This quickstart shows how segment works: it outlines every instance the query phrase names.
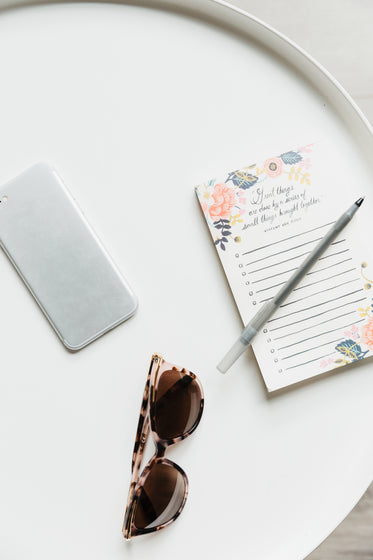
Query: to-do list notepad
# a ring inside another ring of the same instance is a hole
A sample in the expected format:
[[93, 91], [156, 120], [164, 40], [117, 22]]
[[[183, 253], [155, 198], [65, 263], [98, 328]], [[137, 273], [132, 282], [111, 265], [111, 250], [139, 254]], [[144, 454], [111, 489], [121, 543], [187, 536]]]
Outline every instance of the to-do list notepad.
[[[228, 173], [220, 179], [209, 181], [196, 187], [197, 195], [244, 324], [248, 322], [263, 304], [272, 298], [329, 229], [334, 221], [361, 195], [356, 187], [337, 199], [328, 195], [328, 181], [333, 179], [327, 175], [325, 161], [326, 154], [319, 146], [311, 144], [269, 158], [256, 164]], [[272, 391], [373, 355], [373, 314], [371, 282], [368, 277], [373, 275], [373, 264], [361, 242], [357, 215], [327, 250], [271, 318], [254, 340], [253, 348], [268, 390]], [[226, 351], [234, 341], [228, 339]]]

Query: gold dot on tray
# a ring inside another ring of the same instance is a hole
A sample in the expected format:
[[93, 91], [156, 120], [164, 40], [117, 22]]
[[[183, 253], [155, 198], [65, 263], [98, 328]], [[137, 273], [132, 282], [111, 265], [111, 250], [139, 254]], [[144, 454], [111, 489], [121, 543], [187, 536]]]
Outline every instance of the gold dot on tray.
[[361, 268], [366, 268], [367, 267], [367, 263], [366, 262], [362, 262], [361, 264]]
[[238, 236], [234, 238], [234, 240], [236, 243], [240, 243], [241, 241], [241, 237]]

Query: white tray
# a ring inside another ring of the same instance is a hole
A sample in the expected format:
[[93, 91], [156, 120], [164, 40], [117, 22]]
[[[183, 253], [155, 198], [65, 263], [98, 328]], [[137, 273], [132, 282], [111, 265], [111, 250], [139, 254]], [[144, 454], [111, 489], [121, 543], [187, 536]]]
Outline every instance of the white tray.
[[[192, 186], [219, 173], [254, 161], [257, 154], [269, 154], [326, 136], [337, 146], [335, 193], [348, 199], [348, 192], [338, 192], [338, 178], [342, 172], [361, 184], [361, 191], [372, 195], [370, 155], [373, 141], [368, 122], [332, 77], [290, 41], [251, 16], [221, 1], [187, 0], [188, 10], [179, 2], [155, 2], [150, 5], [71, 4], [5, 9], [0, 13], [0, 122], [1, 184], [36, 161], [46, 160], [57, 168], [139, 297], [140, 307], [135, 317], [76, 355], [65, 351], [4, 255], [0, 254], [1, 287], [0, 464], [0, 558], [6, 560], [81, 560], [224, 558], [266, 560], [301, 560], [342, 520], [372, 480], [373, 448], [371, 441], [373, 380], [371, 363], [361, 364], [268, 399], [254, 357], [249, 352], [224, 378], [214, 366], [242, 327], [196, 202]], [[206, 410], [197, 433], [167, 454], [184, 468], [190, 479], [190, 493], [183, 515], [166, 531], [126, 544], [120, 532], [130, 475], [130, 461], [143, 387], [151, 352], [156, 351], [199, 374], [205, 389]], [[368, 221], [373, 209], [368, 197], [361, 210], [361, 218]]]

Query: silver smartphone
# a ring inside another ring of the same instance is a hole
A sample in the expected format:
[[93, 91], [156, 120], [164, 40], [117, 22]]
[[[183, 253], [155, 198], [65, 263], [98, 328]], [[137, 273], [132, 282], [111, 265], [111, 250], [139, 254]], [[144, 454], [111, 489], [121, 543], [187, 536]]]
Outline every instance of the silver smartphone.
[[66, 187], [54, 169], [45, 164], [37, 164], [1, 187], [0, 192], [0, 244], [64, 344], [69, 350], [77, 351], [133, 315], [137, 306], [136, 297], [97, 237]]

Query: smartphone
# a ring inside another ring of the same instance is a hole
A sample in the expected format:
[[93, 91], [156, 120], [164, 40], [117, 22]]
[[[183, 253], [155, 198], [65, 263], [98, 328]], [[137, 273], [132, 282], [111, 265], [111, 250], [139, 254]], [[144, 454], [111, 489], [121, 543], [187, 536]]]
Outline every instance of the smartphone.
[[0, 244], [63, 343], [71, 351], [79, 350], [133, 315], [137, 307], [137, 299], [111, 258], [94, 232], [74, 199], [54, 169], [46, 164], [40, 163], [30, 168], [0, 188]]

